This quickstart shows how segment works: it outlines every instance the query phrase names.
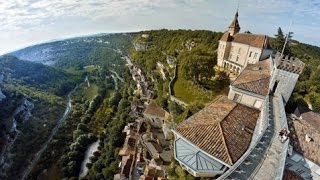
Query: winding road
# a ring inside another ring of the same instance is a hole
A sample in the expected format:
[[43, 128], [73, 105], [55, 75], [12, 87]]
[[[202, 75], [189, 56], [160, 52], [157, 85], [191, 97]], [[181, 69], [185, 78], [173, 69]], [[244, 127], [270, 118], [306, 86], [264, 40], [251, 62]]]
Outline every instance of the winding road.
[[65, 120], [68, 116], [71, 111], [72, 107], [71, 101], [71, 97], [70, 96], [73, 91], [68, 94], [68, 101], [67, 106], [63, 115], [60, 119], [57, 124], [52, 131], [48, 139], [43, 145], [41, 149], [36, 153], [34, 157], [31, 161], [29, 165], [27, 166], [25, 171], [24, 171], [21, 179], [26, 179], [26, 178], [29, 174], [40, 158], [42, 154], [46, 149], [49, 143], [52, 139], [53, 137], [61, 126]]

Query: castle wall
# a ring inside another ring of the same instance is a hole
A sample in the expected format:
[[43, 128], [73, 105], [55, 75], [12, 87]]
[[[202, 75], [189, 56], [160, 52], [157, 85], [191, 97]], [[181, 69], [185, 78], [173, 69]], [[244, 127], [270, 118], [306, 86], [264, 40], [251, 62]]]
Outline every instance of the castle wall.
[[260, 55], [260, 60], [262, 60], [266, 59], [270, 57], [271, 54], [272, 56], [273, 50], [267, 49], [263, 49], [261, 56]]
[[285, 103], [287, 103], [293, 91], [299, 76], [299, 74], [293, 73], [279, 69], [275, 69], [271, 79], [270, 86], [270, 91], [272, 91], [277, 81], [278, 83], [276, 84], [278, 84], [274, 93], [276, 95], [282, 95], [285, 101]]

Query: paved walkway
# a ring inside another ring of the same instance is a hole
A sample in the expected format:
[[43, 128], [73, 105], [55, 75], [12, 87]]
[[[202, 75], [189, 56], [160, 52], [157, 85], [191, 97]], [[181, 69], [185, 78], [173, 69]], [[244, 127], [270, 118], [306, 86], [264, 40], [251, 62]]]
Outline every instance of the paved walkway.
[[269, 122], [264, 134], [258, 142], [256, 146], [254, 147], [250, 153], [238, 167], [234, 170], [232, 172], [229, 176], [224, 179], [230, 179], [234, 180], [239, 179], [249, 179], [256, 170], [256, 169], [263, 160], [266, 153], [271, 143], [272, 138], [274, 134], [274, 128], [273, 107], [272, 100], [270, 97], [270, 102], [268, 108], [269, 117]]
[[279, 107], [279, 99], [275, 98], [274, 98], [273, 102], [274, 112], [274, 134], [271, 145], [266, 154], [265, 160], [262, 162], [261, 166], [258, 170], [253, 179], [258, 180], [273, 180], [278, 179], [277, 176], [278, 168], [280, 168], [281, 162], [283, 155], [286, 156], [287, 153], [282, 153], [285, 148], [285, 146], [288, 146], [288, 143], [283, 143], [279, 140], [278, 135], [278, 133], [283, 127], [281, 123], [283, 118], [287, 119], [285, 118], [287, 117], [282, 117], [283, 113], [285, 116], [285, 113], [280, 111], [283, 109]]

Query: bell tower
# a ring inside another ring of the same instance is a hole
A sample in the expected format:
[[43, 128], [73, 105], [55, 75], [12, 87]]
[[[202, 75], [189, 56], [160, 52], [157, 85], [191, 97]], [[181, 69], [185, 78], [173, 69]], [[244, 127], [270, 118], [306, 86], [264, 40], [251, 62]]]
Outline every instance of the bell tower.
[[238, 9], [237, 11], [232, 22], [231, 23], [228, 28], [228, 31], [230, 34], [232, 36], [240, 31], [240, 28], [238, 20]]

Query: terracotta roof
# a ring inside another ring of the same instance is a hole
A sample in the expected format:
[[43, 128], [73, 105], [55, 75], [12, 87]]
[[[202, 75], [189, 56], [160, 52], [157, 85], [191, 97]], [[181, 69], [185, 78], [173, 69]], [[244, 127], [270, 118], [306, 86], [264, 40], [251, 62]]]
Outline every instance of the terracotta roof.
[[233, 165], [242, 155], [248, 147], [251, 141], [252, 134], [259, 116], [259, 111], [255, 109], [236, 103], [223, 96], [183, 122], [175, 130], [185, 138], [204, 151], [221, 160], [228, 164]]
[[[291, 138], [293, 139], [292, 143], [295, 151], [299, 152], [307, 158], [319, 164], [320, 164], [320, 129], [319, 131], [320, 123], [320, 114], [312, 112], [311, 110], [308, 110], [304, 108], [299, 107], [299, 110], [301, 114], [302, 119], [297, 120], [293, 120], [289, 119], [288, 122], [289, 127], [291, 132]], [[306, 141], [306, 136], [307, 135], [313, 139], [310, 142]]]
[[146, 108], [146, 111], [145, 109], [144, 114], [148, 115], [161, 117], [165, 118], [166, 111], [164, 110], [159, 106], [158, 106], [154, 100], [151, 100], [151, 101]]
[[230, 41], [239, 43], [244, 44], [250, 45], [250, 46], [259, 48], [272, 49], [270, 44], [268, 36], [264, 35], [259, 35], [247, 33], [236, 33], [235, 35], [231, 36], [229, 32], [225, 32], [220, 40], [223, 41]]
[[271, 48], [269, 42], [268, 37], [265, 35], [259, 35], [247, 33], [238, 33], [233, 36], [233, 42], [235, 42], [249, 45], [253, 47], [261, 48], [265, 48], [269, 49]]
[[266, 96], [268, 94], [269, 88], [269, 84], [271, 75], [270, 68], [270, 61], [271, 60], [267, 59], [254, 64], [248, 64], [247, 66], [236, 79], [232, 84], [232, 86], [233, 86], [240, 89], [252, 92], [258, 94]]

